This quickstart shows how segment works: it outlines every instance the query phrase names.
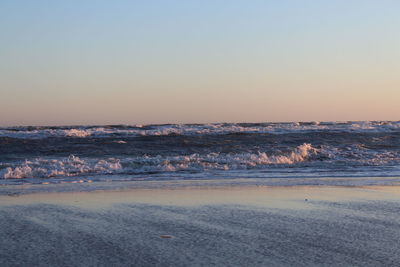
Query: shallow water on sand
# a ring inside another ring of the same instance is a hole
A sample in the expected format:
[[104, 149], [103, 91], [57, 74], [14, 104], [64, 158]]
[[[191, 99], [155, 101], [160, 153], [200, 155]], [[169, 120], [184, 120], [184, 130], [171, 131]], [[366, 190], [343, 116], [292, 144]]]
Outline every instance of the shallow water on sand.
[[59, 266], [63, 265], [74, 266], [211, 266], [322, 266], [397, 266], [400, 261], [399, 251], [400, 226], [399, 187], [367, 187], [363, 188], [345, 187], [237, 187], [233, 188], [157, 189], [141, 189], [117, 191], [23, 195], [19, 197], [0, 196], [0, 266]]

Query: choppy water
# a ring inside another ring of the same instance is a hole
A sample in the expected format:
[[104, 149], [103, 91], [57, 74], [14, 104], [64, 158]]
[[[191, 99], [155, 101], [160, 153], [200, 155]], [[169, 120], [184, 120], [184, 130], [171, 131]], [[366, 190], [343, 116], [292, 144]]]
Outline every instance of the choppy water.
[[82, 126], [74, 127], [18, 127], [0, 128], [0, 184], [40, 183], [44, 181], [52, 183], [84, 181], [195, 179], [256, 178], [353, 177], [391, 177], [400, 176], [400, 122], [309, 122], [307, 123], [257, 123], [223, 124], [151, 125]]

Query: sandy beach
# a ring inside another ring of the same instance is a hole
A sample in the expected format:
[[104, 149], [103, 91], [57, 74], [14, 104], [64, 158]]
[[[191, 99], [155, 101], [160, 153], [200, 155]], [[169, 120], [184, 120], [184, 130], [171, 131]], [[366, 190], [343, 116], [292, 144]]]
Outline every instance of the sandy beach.
[[73, 193], [40, 193], [15, 196], [0, 196], [0, 266], [6, 266], [300, 266], [397, 266], [400, 262], [399, 250], [400, 226], [400, 186], [364, 187], [297, 186], [293, 187], [240, 186], [217, 188], [205, 187], [166, 189], [136, 189], [117, 191], [104, 191]]
[[0, 0], [0, 267], [66, 267], [238, 266], [242, 267], [383, 266], [400, 267], [400, 104], [400, 1], [298, 1], [292, 0], [270, 1], [98, 1]]

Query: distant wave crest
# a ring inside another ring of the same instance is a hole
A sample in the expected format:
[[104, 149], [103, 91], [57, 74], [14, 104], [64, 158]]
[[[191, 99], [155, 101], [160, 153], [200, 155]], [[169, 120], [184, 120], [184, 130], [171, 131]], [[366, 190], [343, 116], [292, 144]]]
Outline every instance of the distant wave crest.
[[202, 135], [209, 134], [211, 135], [245, 133], [261, 133], [280, 134], [322, 131], [357, 132], [391, 132], [400, 130], [400, 121], [362, 121], [360, 122], [305, 122], [283, 123], [227, 123], [205, 124], [179, 124], [157, 125], [139, 125], [103, 126], [59, 127], [28, 127], [0, 128], [0, 137], [23, 138], [33, 139], [38, 138], [61, 137], [79, 138], [92, 137], [98, 137], [96, 138], [115, 136], [124, 137], [147, 136], [184, 135]]

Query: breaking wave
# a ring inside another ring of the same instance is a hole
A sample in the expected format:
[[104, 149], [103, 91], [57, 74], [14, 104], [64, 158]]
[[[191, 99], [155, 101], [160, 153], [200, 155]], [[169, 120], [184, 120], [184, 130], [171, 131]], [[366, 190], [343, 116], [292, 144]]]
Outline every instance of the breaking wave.
[[13, 168], [14, 167], [9, 167], [2, 171], [2, 175], [4, 179], [34, 178], [66, 177], [79, 175], [100, 173], [109, 174], [121, 169], [122, 168], [119, 159], [114, 159], [100, 160], [96, 161], [84, 160], [72, 155], [65, 159], [58, 160], [54, 159], [36, 159], [32, 161], [26, 161], [22, 164]]
[[95, 181], [203, 179], [232, 178], [317, 177], [400, 177], [400, 122], [375, 121], [365, 122], [305, 122], [283, 123], [245, 123], [141, 125], [86, 126], [64, 127], [28, 127], [0, 128], [0, 185], [32, 183], [52, 183], [75, 182], [87, 179]]
[[25, 162], [16, 166], [10, 166], [0, 171], [0, 177], [7, 179], [36, 178], [67, 177], [82, 175], [113, 174], [135, 174], [157, 172], [200, 171], [215, 170], [241, 170], [259, 168], [267, 168], [272, 165], [291, 165], [304, 162], [318, 155], [321, 151], [313, 147], [309, 144], [304, 144], [299, 146], [292, 151], [281, 155], [268, 155], [264, 152], [232, 154], [211, 153], [204, 155], [196, 154], [172, 156], [147, 156], [119, 159], [114, 158], [102, 159], [84, 159], [74, 156], [62, 159], [47, 159], [39, 158]]
[[147, 136], [184, 135], [213, 135], [243, 133], [256, 133], [275, 134], [298, 133], [321, 131], [334, 131], [354, 133], [375, 132], [390, 132], [400, 130], [400, 121], [362, 121], [360, 122], [304, 122], [282, 123], [226, 123], [204, 124], [179, 124], [157, 125], [128, 125], [106, 126], [54, 127], [16, 127], [0, 128], [0, 137], [23, 138], [75, 137], [83, 138], [88, 137], [104, 137], [117, 136], [124, 137]]

